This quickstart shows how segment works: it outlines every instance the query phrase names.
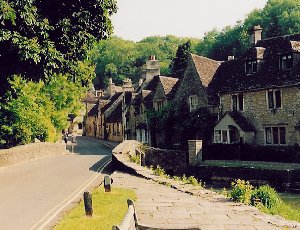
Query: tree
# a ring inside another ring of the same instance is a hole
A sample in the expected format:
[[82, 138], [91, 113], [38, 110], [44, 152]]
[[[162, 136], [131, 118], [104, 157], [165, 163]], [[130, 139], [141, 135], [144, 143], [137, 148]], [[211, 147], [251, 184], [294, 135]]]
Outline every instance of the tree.
[[173, 75], [179, 78], [182, 78], [185, 70], [188, 64], [189, 56], [191, 51], [190, 46], [191, 48], [191, 43], [189, 39], [187, 42], [181, 45], [179, 45], [177, 50], [175, 58], [172, 61], [170, 67], [172, 75]]
[[19, 74], [33, 80], [37, 81], [41, 79], [47, 81], [53, 73], [69, 73], [73, 75], [73, 80], [81, 81], [80, 75], [76, 76], [75, 67], [85, 60], [88, 49], [93, 41], [107, 38], [112, 32], [112, 27], [110, 19], [110, 15], [116, 11], [116, 4], [114, 0], [75, 0], [71, 1], [65, 0], [0, 0], [0, 73], [1, 81], [7, 84], [7, 78], [15, 74]]
[[202, 41], [200, 41], [196, 47], [197, 54], [205, 56], [217, 60], [226, 60], [229, 55], [233, 55], [238, 56], [249, 47], [248, 40], [248, 30], [256, 25], [261, 25], [263, 28], [263, 37], [268, 38], [285, 35], [296, 33], [299, 33], [300, 29], [300, 2], [297, 0], [269, 0], [263, 9], [256, 9], [249, 13], [247, 17], [244, 21], [240, 21], [234, 26], [226, 27], [220, 31], [214, 29], [206, 33]]
[[[175, 55], [178, 46], [188, 41], [190, 38], [181, 38], [170, 35], [164, 37], [156, 36], [147, 37], [139, 42], [134, 42], [115, 37], [95, 43], [94, 47], [90, 53], [90, 58], [96, 66], [96, 74], [97, 76], [94, 83], [96, 88], [105, 88], [109, 77], [106, 70], [111, 69], [112, 65], [116, 66], [117, 71], [114, 71], [113, 77], [112, 77], [115, 83], [121, 83], [123, 78], [131, 78], [133, 82], [137, 82], [141, 76], [144, 66], [150, 55], [156, 55], [156, 59], [160, 61], [160, 69], [162, 75], [169, 75], [170, 71], [169, 67], [172, 59]], [[199, 39], [191, 39], [191, 49], [194, 51], [195, 44], [198, 44]]]

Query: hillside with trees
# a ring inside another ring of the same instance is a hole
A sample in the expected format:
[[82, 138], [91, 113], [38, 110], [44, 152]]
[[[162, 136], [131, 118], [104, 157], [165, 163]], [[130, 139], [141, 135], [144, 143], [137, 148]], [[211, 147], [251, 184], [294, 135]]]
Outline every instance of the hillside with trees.
[[200, 39], [184, 38], [168, 35], [169, 36], [162, 37], [158, 36], [148, 37], [138, 42], [129, 41], [116, 37], [101, 41], [95, 44], [94, 48], [91, 50], [90, 55], [91, 60], [95, 63], [96, 67], [96, 71], [95, 71], [97, 78], [94, 83], [96, 88], [104, 88], [111, 77], [116, 84], [121, 84], [123, 79], [129, 77], [135, 82], [139, 80], [143, 66], [150, 55], [156, 55], [156, 59], [160, 60], [161, 74], [168, 75], [172, 72], [169, 68], [172, 60], [176, 53], [178, 46], [190, 41], [191, 50], [195, 53], [195, 46], [199, 43]]

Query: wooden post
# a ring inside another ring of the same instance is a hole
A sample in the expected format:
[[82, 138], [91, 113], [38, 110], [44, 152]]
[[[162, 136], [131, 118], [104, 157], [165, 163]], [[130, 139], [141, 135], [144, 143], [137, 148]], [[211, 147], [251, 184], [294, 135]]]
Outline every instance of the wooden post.
[[85, 208], [86, 216], [92, 216], [93, 214], [92, 201], [92, 197], [90, 193], [91, 192], [84, 192], [83, 197], [84, 195], [84, 204]]
[[105, 176], [104, 179], [104, 184], [105, 192], [111, 192], [111, 185], [113, 181], [109, 176]]

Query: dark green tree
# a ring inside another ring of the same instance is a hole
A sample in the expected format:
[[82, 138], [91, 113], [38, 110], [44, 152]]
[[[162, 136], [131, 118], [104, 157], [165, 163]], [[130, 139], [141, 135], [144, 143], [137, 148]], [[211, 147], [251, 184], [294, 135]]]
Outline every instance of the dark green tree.
[[171, 72], [172, 75], [179, 78], [182, 78], [185, 70], [188, 64], [189, 57], [191, 52], [191, 43], [189, 39], [187, 42], [181, 45], [179, 45], [177, 50], [176, 55], [172, 61], [170, 66]]
[[82, 79], [83, 75], [76, 69], [86, 58], [87, 51], [93, 41], [107, 38], [112, 32], [112, 27], [110, 19], [110, 15], [116, 11], [116, 4], [114, 0], [72, 0], [74, 1], [65, 0], [0, 0], [0, 77], [1, 83], [7, 85], [7, 78], [15, 74], [19, 74], [25, 77], [36, 81], [41, 79], [45, 81], [54, 73], [69, 73], [73, 80], [83, 81], [85, 84], [87, 79]]

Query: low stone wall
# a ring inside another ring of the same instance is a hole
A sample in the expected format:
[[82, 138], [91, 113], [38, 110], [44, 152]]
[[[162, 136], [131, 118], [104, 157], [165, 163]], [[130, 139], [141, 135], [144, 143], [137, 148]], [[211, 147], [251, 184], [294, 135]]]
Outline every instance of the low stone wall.
[[8, 149], [4, 149], [0, 150], [0, 167], [14, 164], [19, 163], [30, 160], [35, 159], [51, 156], [59, 155], [63, 155], [65, 153], [66, 149], [66, 145], [63, 143], [51, 143], [42, 142], [38, 143], [33, 143], [25, 145], [15, 147]]
[[145, 159], [146, 166], [150, 167], [150, 165], [154, 166], [154, 167], [158, 165], [165, 169], [166, 173], [170, 175], [178, 174], [183, 173], [186, 169], [188, 165], [188, 158], [187, 153], [183, 151], [171, 150], [152, 148], [150, 148], [146, 150]]

